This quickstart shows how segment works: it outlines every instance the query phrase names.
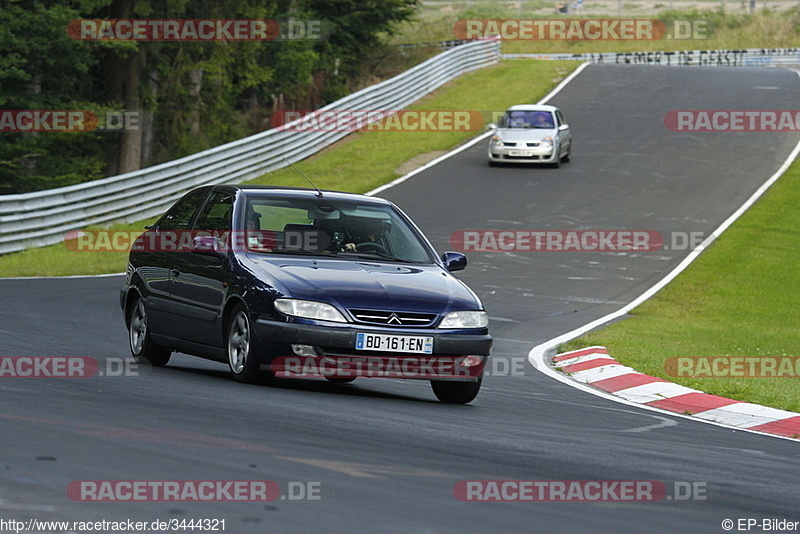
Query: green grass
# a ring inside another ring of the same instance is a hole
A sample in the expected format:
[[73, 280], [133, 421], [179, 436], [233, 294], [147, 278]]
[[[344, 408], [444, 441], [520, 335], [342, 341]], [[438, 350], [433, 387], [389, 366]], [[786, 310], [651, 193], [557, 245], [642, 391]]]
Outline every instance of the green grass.
[[[621, 18], [626, 19], [636, 18], [666, 20], [707, 20], [708, 35], [703, 39], [679, 40], [570, 41], [558, 40], [539, 41], [533, 40], [503, 41], [502, 46], [503, 53], [577, 53], [661, 51], [704, 49], [776, 48], [800, 46], [800, 7], [783, 12], [760, 10], [752, 16], [731, 8], [739, 4], [727, 5], [730, 13], [718, 11], [717, 4], [711, 4], [708, 9], [660, 10], [656, 13], [633, 12], [629, 9]], [[539, 4], [523, 5], [522, 10], [510, 8], [505, 4], [491, 2], [472, 6], [454, 5], [448, 10], [421, 9], [413, 21], [404, 23], [397, 34], [392, 37], [393, 43], [423, 43], [449, 40], [456, 38], [453, 28], [456, 21], [470, 19], [562, 19], [617, 18], [616, 14], [593, 15], [588, 12], [572, 15], [541, 13]]]
[[[446, 151], [475, 136], [478, 132], [375, 131], [366, 133], [355, 133], [318, 154], [302, 161], [299, 166], [320, 188], [364, 193], [403, 175], [414, 167], [408, 162], [422, 155]], [[512, 104], [537, 102], [563, 77], [578, 66], [578, 62], [542, 62], [512, 61], [464, 75], [408, 109], [449, 110], [502, 111]], [[0, 276], [55, 276], [125, 272], [128, 252], [85, 252], [70, 250], [63, 243], [0, 256]], [[250, 183], [308, 187], [308, 183], [290, 168], [264, 175]], [[152, 220], [137, 223], [113, 225], [112, 230], [140, 230]]]
[[565, 344], [561, 349], [569, 350], [595, 345], [606, 346], [614, 358], [638, 371], [670, 380], [708, 393], [793, 411], [800, 411], [800, 378], [680, 378], [665, 371], [665, 362], [672, 357], [759, 356], [800, 356], [800, 307], [797, 303], [797, 293], [800, 288], [800, 269], [797, 262], [800, 242], [800, 162], [795, 162], [770, 190], [686, 270], [655, 296], [634, 310], [629, 318]]

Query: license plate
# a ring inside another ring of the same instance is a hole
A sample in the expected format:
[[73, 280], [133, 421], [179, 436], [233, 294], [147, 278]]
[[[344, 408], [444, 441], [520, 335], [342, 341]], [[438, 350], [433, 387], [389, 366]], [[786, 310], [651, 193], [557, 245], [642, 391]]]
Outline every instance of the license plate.
[[356, 342], [356, 350], [365, 350], [389, 352], [432, 354], [433, 350], [433, 337], [419, 336], [406, 336], [364, 333], [357, 333]]
[[523, 150], [512, 150], [508, 153], [512, 156], [525, 157], [529, 157], [533, 155], [533, 151]]

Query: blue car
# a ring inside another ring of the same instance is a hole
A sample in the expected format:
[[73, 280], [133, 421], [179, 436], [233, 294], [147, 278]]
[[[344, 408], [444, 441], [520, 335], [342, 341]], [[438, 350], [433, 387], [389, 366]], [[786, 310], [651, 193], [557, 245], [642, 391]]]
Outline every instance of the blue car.
[[477, 296], [451, 273], [467, 266], [464, 254], [446, 251], [440, 258], [424, 235], [399, 208], [387, 200], [360, 195], [312, 189], [222, 185], [202, 187], [188, 192], [136, 240], [131, 250], [125, 283], [120, 294], [132, 355], [137, 361], [163, 367], [176, 351], [228, 364], [234, 379], [248, 383], [273, 377], [324, 378], [333, 382], [349, 382], [359, 377], [386, 377], [430, 380], [435, 397], [446, 403], [468, 403], [477, 396], [492, 343], [488, 330], [488, 316]]

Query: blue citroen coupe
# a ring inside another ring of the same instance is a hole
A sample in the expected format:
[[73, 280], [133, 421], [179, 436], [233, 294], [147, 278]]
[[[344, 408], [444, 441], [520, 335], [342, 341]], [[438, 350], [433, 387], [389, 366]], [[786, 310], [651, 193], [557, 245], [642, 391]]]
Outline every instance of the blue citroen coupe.
[[135, 360], [157, 366], [166, 365], [174, 350], [228, 364], [234, 379], [247, 382], [274, 377], [322, 377], [334, 382], [348, 382], [360, 377], [386, 377], [430, 380], [435, 397], [446, 403], [468, 403], [477, 396], [492, 343], [487, 314], [477, 296], [450, 272], [465, 268], [466, 256], [452, 251], [438, 256], [425, 236], [399, 208], [387, 200], [360, 195], [311, 189], [224, 185], [202, 187], [188, 192], [133, 244], [124, 285], [119, 296]]

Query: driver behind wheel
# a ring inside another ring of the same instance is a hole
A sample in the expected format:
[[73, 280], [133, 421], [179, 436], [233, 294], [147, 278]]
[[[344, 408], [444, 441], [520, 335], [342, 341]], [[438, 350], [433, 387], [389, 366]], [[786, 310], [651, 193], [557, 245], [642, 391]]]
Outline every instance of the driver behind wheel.
[[386, 253], [386, 248], [385, 237], [391, 229], [391, 221], [384, 219], [380, 219], [360, 217], [354, 217], [349, 220], [347, 225], [338, 232], [337, 232], [342, 251], [349, 252], [372, 252], [376, 251]]

